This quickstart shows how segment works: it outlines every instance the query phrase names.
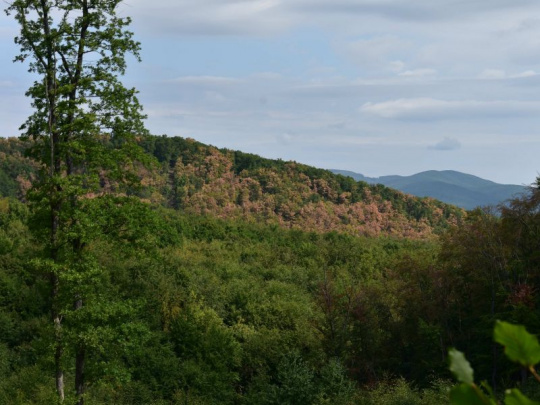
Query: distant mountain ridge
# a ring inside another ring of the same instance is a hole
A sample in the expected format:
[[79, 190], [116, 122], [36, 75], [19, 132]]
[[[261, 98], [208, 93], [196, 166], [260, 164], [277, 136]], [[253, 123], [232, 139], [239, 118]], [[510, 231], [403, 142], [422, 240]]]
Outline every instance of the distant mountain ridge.
[[499, 184], [473, 175], [451, 170], [440, 171], [432, 170], [419, 173], [409, 176], [390, 175], [372, 178], [350, 171], [332, 169], [333, 173], [351, 177], [358, 181], [364, 181], [370, 184], [381, 184], [418, 197], [429, 197], [470, 210], [480, 206], [497, 205], [513, 197], [526, 191], [526, 186]]

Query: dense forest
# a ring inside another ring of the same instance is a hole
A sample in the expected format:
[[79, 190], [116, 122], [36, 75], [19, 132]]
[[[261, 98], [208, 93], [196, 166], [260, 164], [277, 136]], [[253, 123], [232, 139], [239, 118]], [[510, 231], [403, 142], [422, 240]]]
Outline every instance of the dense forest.
[[[138, 144], [155, 160], [152, 166], [139, 166], [136, 172], [144, 188], [126, 190], [128, 194], [135, 195], [148, 202], [198, 215], [209, 215], [225, 219], [243, 219], [249, 222], [273, 224], [288, 228], [319, 232], [332, 231], [367, 236], [392, 235], [414, 239], [428, 239], [460, 221], [464, 214], [463, 210], [430, 198], [418, 198], [381, 185], [372, 185], [330, 172], [294, 162], [265, 159], [255, 155], [208, 146], [191, 139], [161, 136], [146, 136], [138, 138]], [[16, 138], [0, 139], [0, 168], [1, 190], [5, 196], [23, 198], [37, 174], [37, 164], [23, 154], [28, 145]], [[101, 180], [104, 191], [114, 191], [119, 187], [102, 173]]]
[[[536, 188], [498, 211], [477, 209], [466, 214], [435, 201], [414, 199], [392, 190], [360, 183], [313, 168], [210, 147], [182, 138], [146, 137], [139, 141], [155, 159], [149, 168], [136, 170], [145, 186], [122, 191], [124, 197], [133, 200], [128, 211], [117, 210], [114, 201], [100, 201], [100, 209], [108, 212], [106, 221], [98, 216], [92, 219], [100, 229], [88, 250], [97, 260], [92, 286], [87, 290], [84, 311], [64, 314], [65, 352], [75, 350], [75, 340], [83, 338], [87, 347], [85, 403], [149, 404], [168, 403], [211, 404], [338, 404], [438, 404], [447, 402], [447, 389], [452, 384], [447, 362], [447, 349], [454, 346], [467, 353], [479, 380], [487, 380], [498, 390], [519, 383], [531, 390], [519, 368], [509, 364], [491, 338], [495, 319], [505, 319], [538, 331], [540, 320], [538, 316], [540, 194]], [[2, 140], [1, 260], [0, 337], [0, 403], [54, 403], [54, 336], [50, 330], [50, 293], [42, 260], [42, 243], [33, 229], [35, 218], [24, 196], [39, 166], [22, 152], [28, 145], [17, 139]], [[430, 231], [415, 239], [386, 226], [373, 233], [364, 230], [375, 226], [366, 221], [357, 233], [334, 226], [338, 221], [321, 221], [317, 212], [301, 218], [303, 226], [293, 226], [302, 208], [310, 204], [389, 207], [393, 216], [416, 230], [420, 221]], [[244, 181], [260, 191], [254, 202], [265, 202], [272, 207], [260, 218], [241, 204]], [[299, 178], [306, 183], [304, 198], [299, 190], [295, 214], [288, 222], [276, 201], [291, 201]], [[74, 376], [74, 364], [65, 356], [66, 386]], [[115, 183], [101, 181], [102, 192], [114, 195]], [[351, 202], [341, 202], [337, 195], [350, 192]], [[431, 218], [438, 218], [437, 227], [429, 228]], [[319, 195], [322, 179], [329, 186]], [[271, 192], [265, 177], [275, 182]]]

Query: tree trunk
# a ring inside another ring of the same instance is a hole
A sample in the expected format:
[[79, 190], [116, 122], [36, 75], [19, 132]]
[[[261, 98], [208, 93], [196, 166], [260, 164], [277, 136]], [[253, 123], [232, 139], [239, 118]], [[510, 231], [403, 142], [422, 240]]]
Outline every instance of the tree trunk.
[[[54, 328], [55, 354], [54, 356], [55, 364], [55, 376], [57, 393], [61, 402], [63, 402], [65, 397], [64, 392], [64, 374], [62, 364], [63, 351], [64, 345], [62, 333], [62, 317], [59, 305], [60, 283], [59, 277], [54, 271], [50, 274], [51, 292], [51, 312]], [[51, 258], [55, 263], [57, 260], [58, 253], [56, 248], [59, 223], [58, 213], [59, 207], [53, 204], [51, 208], [52, 213], [51, 224], [51, 231], [50, 242], [52, 247], [51, 252]]]
[[[77, 347], [75, 369], [75, 385], [77, 400], [77, 405], [84, 405], [84, 397], [85, 385], [84, 376], [85, 354], [85, 348], [83, 344], [79, 343]], [[74, 310], [80, 310], [83, 305], [82, 299], [77, 299], [74, 306]]]
[[61, 363], [63, 352], [62, 330], [61, 317], [57, 312], [53, 316], [54, 325], [55, 345], [55, 368], [56, 390], [61, 402], [63, 402], [64, 398], [64, 375]]
[[61, 344], [57, 344], [55, 354], [55, 358], [56, 372], [55, 376], [56, 382], [56, 390], [61, 402], [63, 402], [65, 397], [64, 392], [64, 375], [63, 370], [60, 364], [63, 353], [63, 348]]
[[[497, 373], [498, 351], [498, 346], [493, 341], [492, 346], [492, 377], [491, 375], [492, 383], [492, 388], [494, 393], [498, 392], [497, 391]], [[491, 315], [493, 320], [495, 320], [495, 303], [496, 297], [495, 284], [492, 273], [491, 288]]]
[[[49, 174], [51, 178], [61, 173], [61, 161], [58, 149], [60, 138], [59, 134], [56, 128], [57, 120], [56, 101], [57, 103], [56, 63], [54, 55], [54, 50], [50, 36], [51, 30], [49, 24], [49, 6], [45, 0], [41, 0], [40, 4], [42, 15], [41, 23], [46, 39], [46, 47], [45, 58], [41, 62], [46, 72], [45, 79], [46, 96], [48, 113], [48, 131], [50, 146], [50, 170]], [[60, 402], [64, 402], [64, 375], [62, 366], [63, 348], [62, 325], [62, 316], [60, 312], [59, 303], [60, 283], [58, 275], [53, 272], [50, 277], [51, 282], [52, 314], [54, 326], [55, 354], [55, 373], [56, 387]], [[50, 208], [51, 212], [50, 247], [51, 245], [51, 258], [56, 264], [58, 257], [58, 234], [60, 226], [60, 222], [59, 213], [61, 209], [61, 204], [55, 197], [56, 192], [60, 192], [61, 188], [58, 186], [52, 191]]]
[[82, 345], [77, 348], [76, 360], [75, 381], [77, 400], [77, 405], [84, 405], [84, 394], [85, 390], [84, 379], [85, 350]]

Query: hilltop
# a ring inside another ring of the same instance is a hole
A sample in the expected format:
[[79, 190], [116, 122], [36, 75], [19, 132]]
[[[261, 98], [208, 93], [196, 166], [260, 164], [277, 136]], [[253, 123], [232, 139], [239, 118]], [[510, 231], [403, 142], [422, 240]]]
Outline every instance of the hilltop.
[[500, 184], [472, 175], [451, 170], [439, 171], [431, 170], [408, 176], [389, 175], [376, 178], [367, 177], [361, 174], [349, 171], [339, 170], [332, 170], [333, 173], [349, 176], [358, 181], [364, 181], [370, 184], [381, 184], [418, 197], [430, 197], [469, 210], [481, 206], [495, 206], [527, 191], [525, 186]]
[[[458, 208], [430, 198], [417, 198], [382, 185], [376, 185], [313, 167], [290, 161], [266, 159], [256, 155], [209, 146], [191, 139], [161, 136], [140, 137], [140, 143], [147, 153], [155, 157], [158, 163], [153, 170], [141, 168], [140, 175], [145, 188], [131, 191], [145, 200], [192, 214], [213, 216], [226, 219], [242, 219], [252, 222], [278, 225], [287, 228], [321, 232], [336, 231], [355, 235], [374, 236], [385, 235], [412, 238], [426, 238], [459, 221], [464, 212]], [[37, 170], [35, 164], [24, 156], [25, 145], [18, 138], [0, 140], [0, 152], [3, 156], [0, 167], [0, 191], [2, 195], [22, 198]]]

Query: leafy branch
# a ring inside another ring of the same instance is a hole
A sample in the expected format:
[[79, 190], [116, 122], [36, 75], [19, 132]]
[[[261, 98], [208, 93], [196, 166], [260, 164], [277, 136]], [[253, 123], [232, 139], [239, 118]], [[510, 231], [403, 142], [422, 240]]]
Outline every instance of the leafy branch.
[[[512, 361], [521, 365], [530, 371], [536, 380], [540, 382], [540, 377], [534, 367], [540, 362], [540, 345], [536, 336], [531, 334], [521, 325], [515, 325], [501, 321], [497, 321], [494, 330], [494, 341], [503, 345], [506, 356]], [[474, 371], [462, 352], [452, 348], [449, 352], [450, 369], [460, 383], [450, 391], [450, 401], [452, 405], [497, 405], [498, 401], [489, 385], [484, 382], [479, 386], [474, 383]], [[518, 389], [510, 389], [505, 392], [504, 405], [540, 405], [540, 402], [534, 401], [528, 398]]]

